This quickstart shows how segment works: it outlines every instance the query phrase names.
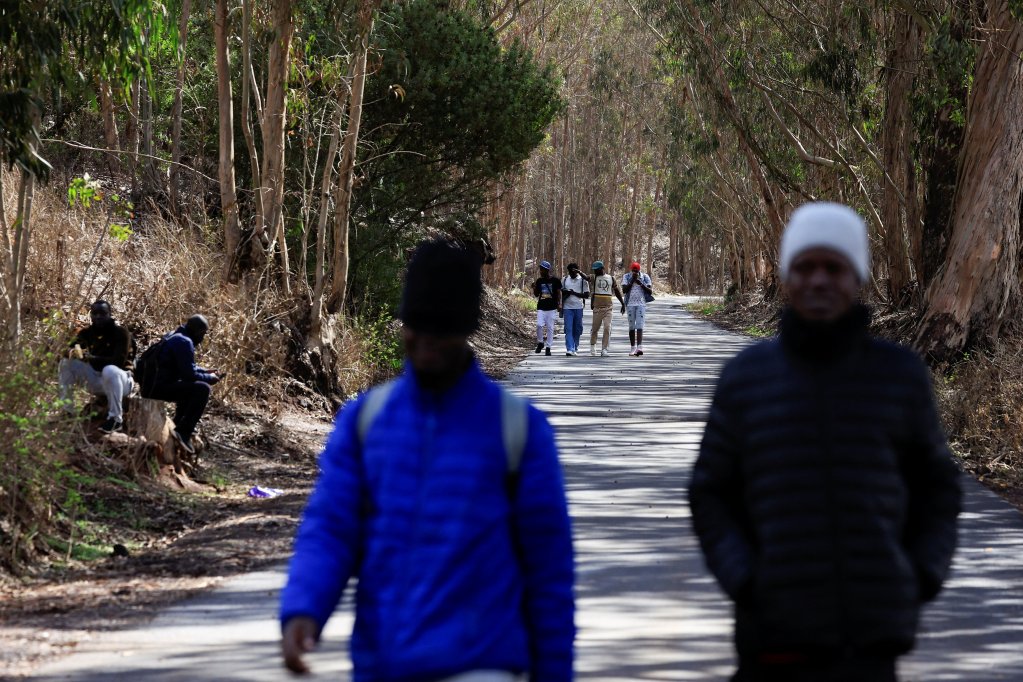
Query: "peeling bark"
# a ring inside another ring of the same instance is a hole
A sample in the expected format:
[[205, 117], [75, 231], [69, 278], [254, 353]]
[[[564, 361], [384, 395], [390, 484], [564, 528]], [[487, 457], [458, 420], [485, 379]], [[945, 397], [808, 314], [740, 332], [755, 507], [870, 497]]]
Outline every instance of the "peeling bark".
[[1017, 310], [1020, 290], [1019, 276], [1021, 199], [1023, 195], [1023, 118], [1018, 113], [1023, 110], [1023, 25], [1011, 16], [1007, 0], [994, 0], [989, 5], [986, 33], [989, 37], [978, 56], [956, 192], [952, 206], [952, 231], [946, 260], [927, 292], [926, 308], [915, 343], [933, 361], [947, 361], [970, 344], [991, 340], [997, 335], [1003, 320]]

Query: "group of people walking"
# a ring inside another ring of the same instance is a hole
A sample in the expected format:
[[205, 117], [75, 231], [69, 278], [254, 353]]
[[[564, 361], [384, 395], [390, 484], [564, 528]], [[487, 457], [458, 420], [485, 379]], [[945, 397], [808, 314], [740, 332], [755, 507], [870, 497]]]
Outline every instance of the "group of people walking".
[[[719, 379], [688, 489], [692, 523], [710, 570], [733, 605], [738, 669], [732, 679], [742, 682], [895, 682], [897, 658], [914, 647], [922, 607], [936, 597], [946, 579], [956, 543], [961, 497], [958, 474], [939, 420], [926, 366], [912, 351], [869, 336], [869, 311], [857, 301], [870, 276], [865, 223], [849, 207], [815, 202], [795, 211], [781, 241], [779, 269], [788, 300], [777, 337], [755, 344], [727, 363]], [[573, 548], [569, 513], [553, 431], [545, 415], [482, 374], [467, 339], [479, 324], [480, 268], [478, 259], [443, 242], [421, 245], [410, 263], [400, 313], [407, 359], [404, 373], [392, 383], [372, 390], [343, 407], [320, 460], [321, 472], [297, 535], [280, 611], [284, 663], [294, 673], [309, 672], [303, 656], [314, 647], [351, 577], [359, 576], [351, 648], [354, 682], [572, 682], [575, 628]], [[642, 293], [650, 293], [649, 279], [633, 263], [624, 297], [598, 261], [584, 282], [573, 265], [564, 281], [552, 278], [546, 262], [536, 283], [539, 327], [554, 326], [549, 313], [596, 297], [616, 295], [629, 314], [637, 350], [642, 348]], [[580, 332], [574, 312], [565, 324], [568, 350], [575, 351]], [[550, 348], [551, 337], [538, 338], [538, 348]]]
[[[560, 279], [551, 274], [551, 264], [544, 259], [539, 265], [539, 276], [533, 284], [533, 293], [536, 298], [537, 312], [536, 324], [537, 342], [534, 352], [551, 356], [557, 319], [563, 316], [566, 352], [565, 356], [578, 356], [583, 332], [583, 312], [587, 301], [592, 312], [589, 356], [609, 356], [614, 299], [619, 300], [621, 314], [627, 314], [630, 344], [630, 356], [642, 356], [646, 304], [653, 300], [652, 280], [648, 274], [642, 272], [640, 262], [633, 262], [622, 278], [621, 285], [607, 273], [603, 261], [592, 262], [590, 276], [584, 276], [576, 263], [569, 263], [566, 268], [568, 274]], [[598, 354], [597, 342], [602, 330], [601, 346]]]

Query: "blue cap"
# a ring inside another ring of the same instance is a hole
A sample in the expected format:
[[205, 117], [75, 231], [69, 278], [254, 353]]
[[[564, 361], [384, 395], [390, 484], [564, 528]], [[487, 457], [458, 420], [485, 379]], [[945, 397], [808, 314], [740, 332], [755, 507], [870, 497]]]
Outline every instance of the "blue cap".
[[603, 262], [598, 260], [598, 261], [593, 262], [591, 269], [594, 270], [602, 269], [604, 268], [604, 264]]
[[544, 260], [543, 259], [540, 263], [540, 267], [544, 269], [550, 270], [551, 269], [551, 265], [548, 261]]

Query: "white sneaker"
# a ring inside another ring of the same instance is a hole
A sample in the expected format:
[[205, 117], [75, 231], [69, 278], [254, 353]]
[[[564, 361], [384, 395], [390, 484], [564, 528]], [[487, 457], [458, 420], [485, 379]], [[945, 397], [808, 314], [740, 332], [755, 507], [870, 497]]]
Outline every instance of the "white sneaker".
[[598, 355], [595, 345], [591, 345], [590, 354], [590, 356], [595, 357]]
[[629, 356], [637, 356], [638, 352], [637, 347], [633, 346], [630, 351]]
[[600, 353], [601, 358], [602, 357], [609, 357], [611, 354], [608, 349], [602, 349]]

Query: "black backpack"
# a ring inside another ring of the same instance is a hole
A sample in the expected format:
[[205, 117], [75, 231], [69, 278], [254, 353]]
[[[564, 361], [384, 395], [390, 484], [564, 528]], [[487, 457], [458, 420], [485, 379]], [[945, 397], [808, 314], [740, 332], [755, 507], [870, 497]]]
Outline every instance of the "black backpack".
[[170, 333], [148, 347], [137, 359], [134, 366], [134, 378], [139, 387], [140, 395], [144, 398], [150, 398], [158, 382], [161, 356], [164, 345], [170, 335]]

